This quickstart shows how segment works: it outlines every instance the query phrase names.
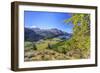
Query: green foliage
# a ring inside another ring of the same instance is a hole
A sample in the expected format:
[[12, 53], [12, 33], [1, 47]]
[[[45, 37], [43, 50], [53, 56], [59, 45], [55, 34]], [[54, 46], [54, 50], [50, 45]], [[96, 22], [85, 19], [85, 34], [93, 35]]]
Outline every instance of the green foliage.
[[52, 49], [52, 45], [48, 43], [48, 48], [51, 49]]
[[32, 49], [34, 50], [37, 50], [37, 48], [34, 42], [32, 42], [32, 47], [33, 45]]
[[[81, 56], [79, 57], [83, 58], [87, 56], [84, 56], [85, 53], [85, 55], [90, 53], [88, 52], [90, 48], [90, 15], [88, 14], [73, 14], [71, 18], [67, 20], [64, 21], [67, 23], [72, 22], [74, 26], [73, 31], [73, 35], [71, 39], [70, 38], [69, 42], [67, 42], [67, 46], [71, 49], [79, 49], [80, 50], [80, 54]], [[68, 44], [73, 44], [71, 46], [69, 45]]]

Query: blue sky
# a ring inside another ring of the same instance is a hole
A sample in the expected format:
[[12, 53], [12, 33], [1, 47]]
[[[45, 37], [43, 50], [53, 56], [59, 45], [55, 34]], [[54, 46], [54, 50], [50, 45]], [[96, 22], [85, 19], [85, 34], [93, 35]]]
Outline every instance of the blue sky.
[[71, 14], [69, 13], [53, 12], [48, 12], [34, 11], [24, 11], [24, 25], [25, 27], [34, 28], [49, 29], [56, 28], [69, 33], [72, 33], [73, 24], [69, 23], [64, 23], [64, 19], [65, 20], [71, 17]]

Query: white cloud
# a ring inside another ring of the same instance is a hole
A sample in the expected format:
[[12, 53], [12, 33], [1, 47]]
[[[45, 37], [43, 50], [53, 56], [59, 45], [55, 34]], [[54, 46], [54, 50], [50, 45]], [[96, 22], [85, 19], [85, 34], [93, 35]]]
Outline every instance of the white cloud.
[[29, 27], [33, 28], [37, 28], [37, 26], [33, 26], [35, 25]]
[[37, 26], [33, 26], [35, 25], [31, 26], [24, 26], [27, 28], [37, 28]]

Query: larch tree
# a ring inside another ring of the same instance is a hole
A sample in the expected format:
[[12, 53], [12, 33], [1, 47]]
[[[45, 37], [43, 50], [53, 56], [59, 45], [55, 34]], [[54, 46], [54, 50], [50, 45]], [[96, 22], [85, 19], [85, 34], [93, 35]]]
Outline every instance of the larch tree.
[[67, 42], [73, 44], [69, 47], [72, 49], [78, 49], [80, 52], [80, 58], [88, 58], [90, 53], [90, 14], [74, 13], [76, 14], [72, 14], [72, 17], [64, 21], [65, 23], [69, 23], [69, 22], [73, 24], [74, 25], [73, 30], [73, 35], [69, 42]]

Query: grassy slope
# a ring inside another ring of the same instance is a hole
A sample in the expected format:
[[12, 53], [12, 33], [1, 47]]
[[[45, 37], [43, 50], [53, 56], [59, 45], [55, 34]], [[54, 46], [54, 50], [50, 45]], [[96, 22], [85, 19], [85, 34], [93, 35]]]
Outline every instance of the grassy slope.
[[[32, 46], [32, 42], [25, 42], [25, 53], [26, 57], [25, 55], [25, 61], [29, 61], [40, 60], [57, 60], [72, 59], [80, 59], [81, 58], [80, 55], [80, 51], [77, 49], [70, 49], [72, 48], [68, 47], [69, 44], [69, 46], [73, 45], [71, 44], [66, 43], [69, 41], [64, 40], [66, 41], [61, 41], [61, 40], [57, 38], [52, 38], [54, 39], [48, 39], [40, 41], [35, 43], [37, 50], [32, 49], [33, 47]], [[48, 44], [52, 45], [51, 49], [50, 47], [49, 49]]]
[[[49, 44], [53, 45], [59, 42], [61, 40], [59, 39], [56, 38], [52, 39], [48, 39], [38, 42], [35, 43], [38, 50], [43, 50], [47, 48], [48, 47], [48, 43]], [[24, 45], [25, 43], [25, 48], [32, 48], [32, 43], [30, 42], [25, 42]]]

